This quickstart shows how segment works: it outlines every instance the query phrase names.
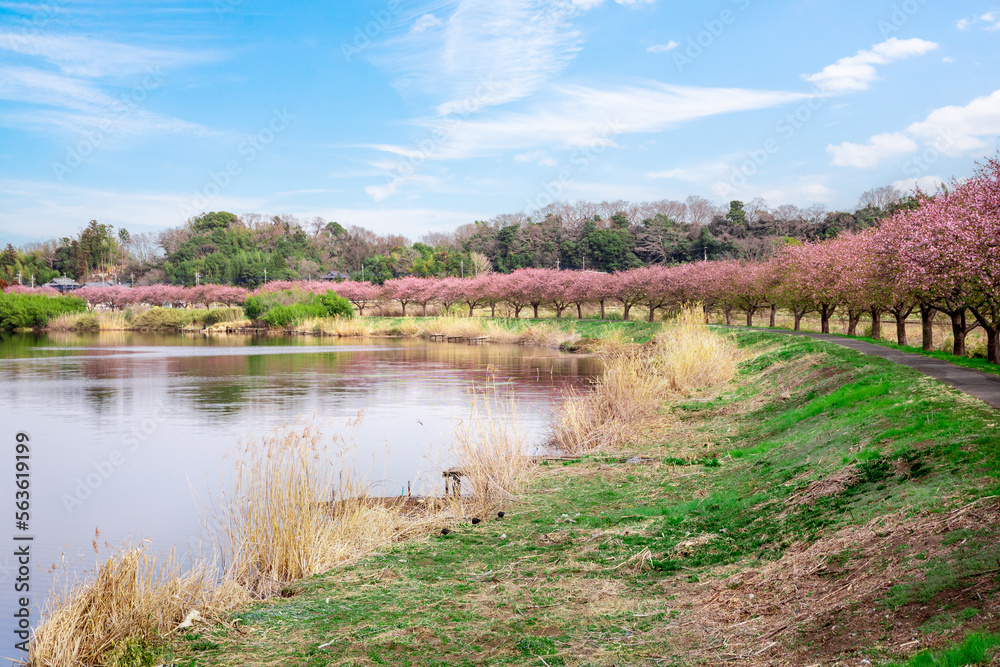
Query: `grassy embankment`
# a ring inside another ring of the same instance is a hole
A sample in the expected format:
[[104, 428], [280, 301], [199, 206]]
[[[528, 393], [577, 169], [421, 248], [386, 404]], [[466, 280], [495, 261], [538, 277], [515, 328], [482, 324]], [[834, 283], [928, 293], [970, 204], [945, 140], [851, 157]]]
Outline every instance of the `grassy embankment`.
[[747, 354], [734, 381], [716, 391], [692, 392], [673, 401], [660, 416], [670, 428], [621, 448], [539, 466], [526, 494], [505, 506], [506, 517], [476, 525], [461, 523], [447, 536], [434, 531], [350, 565], [298, 582], [290, 596], [242, 609], [228, 626], [201, 626], [176, 638], [170, 650], [181, 665], [480, 664], [819, 664], [906, 659], [924, 648], [959, 645], [966, 631], [980, 631], [941, 663], [919, 654], [912, 664], [965, 664], [997, 642], [1000, 557], [1000, 430], [996, 411], [903, 367], [817, 341], [739, 330], [734, 335]]

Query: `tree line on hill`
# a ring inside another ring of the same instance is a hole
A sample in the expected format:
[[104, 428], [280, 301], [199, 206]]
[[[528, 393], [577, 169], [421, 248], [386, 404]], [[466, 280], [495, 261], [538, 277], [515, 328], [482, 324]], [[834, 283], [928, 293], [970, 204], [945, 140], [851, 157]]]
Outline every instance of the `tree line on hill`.
[[316, 218], [304, 221], [291, 216], [209, 212], [162, 232], [133, 234], [93, 220], [77, 235], [0, 251], [0, 280], [40, 285], [62, 274], [81, 281], [105, 281], [131, 285], [162, 283], [189, 286], [207, 282], [253, 288], [268, 281], [314, 279], [332, 272], [343, 278], [380, 284], [400, 276], [432, 277], [473, 276], [492, 271], [508, 273], [520, 268], [559, 268], [615, 272], [644, 266], [669, 265], [707, 259], [763, 260], [785, 245], [830, 238], [871, 227], [879, 220], [914, 205], [915, 197], [905, 197], [891, 185], [864, 192], [854, 212], [802, 209], [789, 205], [769, 208], [764, 200], [731, 201], [725, 210], [695, 195], [685, 201], [556, 203], [533, 213], [502, 214], [486, 221], [476, 221], [447, 233], [433, 232], [414, 242], [400, 234], [380, 235], [362, 227]]

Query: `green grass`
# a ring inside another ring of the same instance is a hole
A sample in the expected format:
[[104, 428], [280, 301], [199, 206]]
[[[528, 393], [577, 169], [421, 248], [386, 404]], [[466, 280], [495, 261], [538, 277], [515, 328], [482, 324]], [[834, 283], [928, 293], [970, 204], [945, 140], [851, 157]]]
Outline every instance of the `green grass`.
[[969, 665], [984, 664], [988, 662], [994, 654], [997, 646], [1000, 646], [1000, 635], [990, 634], [986, 635], [978, 634], [969, 634], [964, 641], [952, 648], [941, 651], [933, 651], [927, 650], [919, 652], [907, 661], [890, 663], [885, 667], [964, 667]]
[[[650, 655], [692, 665], [715, 653], [685, 636], [699, 611], [683, 603], [694, 589], [783, 557], [793, 545], [808, 545], [840, 529], [891, 516], [896, 521], [941, 514], [1000, 490], [1000, 432], [995, 411], [909, 369], [817, 340], [745, 330], [734, 333], [740, 345], [756, 353], [741, 366], [740, 382], [720, 396], [676, 409], [676, 436], [643, 451], [656, 459], [655, 465], [629, 465], [616, 458], [589, 455], [544, 466], [525, 502], [509, 505], [504, 521], [453, 525], [451, 535], [432, 534], [301, 583], [299, 595], [251, 606], [233, 615], [240, 630], [219, 629], [215, 648], [197, 651], [190, 642], [176, 641], [170, 646], [179, 659], [194, 665], [324, 665], [328, 664], [459, 665], [654, 664]], [[924, 621], [908, 620], [914, 608], [943, 594], [961, 600], [971, 582], [980, 582], [976, 594], [995, 599], [1000, 582], [991, 571], [999, 543], [996, 526], [932, 538], [949, 547], [934, 554], [902, 545], [890, 557], [905, 567], [906, 575], [872, 599], [858, 601], [856, 651], [887, 642], [894, 625], [911, 623], [915, 633]], [[960, 609], [924, 628], [937, 642], [955, 640], [981, 622], [983, 615]], [[785, 654], [826, 663], [835, 657], [810, 658], [825, 646], [809, 644], [820, 628], [806, 625], [779, 636]], [[788, 500], [848, 464], [857, 471], [841, 492], [792, 505]], [[846, 548], [827, 557], [832, 579], [871, 565], [860, 549]], [[645, 323], [569, 322], [576, 326], [627, 327], [636, 338], [646, 334]], [[970, 639], [959, 647], [971, 656], [986, 639]], [[631, 567], [647, 549], [651, 568]], [[914, 665], [967, 664], [958, 662], [910, 662]], [[881, 621], [870, 623], [873, 606]], [[894, 656], [886, 649], [872, 658]]]

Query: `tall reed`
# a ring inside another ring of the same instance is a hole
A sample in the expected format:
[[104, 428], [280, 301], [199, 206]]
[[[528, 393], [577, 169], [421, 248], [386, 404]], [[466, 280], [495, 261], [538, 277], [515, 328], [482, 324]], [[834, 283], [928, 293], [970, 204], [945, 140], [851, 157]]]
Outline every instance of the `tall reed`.
[[474, 389], [474, 398], [467, 417], [456, 420], [451, 450], [456, 466], [463, 475], [463, 489], [471, 493], [463, 500], [475, 514], [484, 515], [504, 502], [520, 495], [524, 490], [534, 466], [528, 456], [527, 447], [520, 428], [517, 405], [513, 393], [506, 388], [498, 389], [494, 384]]
[[394, 540], [400, 532], [399, 507], [372, 502], [367, 496], [367, 484], [358, 476], [351, 450], [342, 440], [325, 437], [317, 426], [308, 424], [283, 427], [244, 445], [235, 459], [230, 477], [218, 504], [213, 504], [210, 513], [228, 574], [254, 595], [261, 598], [272, 595], [288, 582], [315, 574], [352, 560]]
[[609, 345], [606, 349], [605, 370], [589, 391], [570, 390], [565, 396], [563, 405], [552, 423], [552, 441], [559, 449], [573, 454], [596, 450], [615, 450], [645, 440], [669, 422], [662, 408], [665, 402], [704, 389], [721, 387], [734, 376], [740, 355], [739, 349], [731, 339], [706, 328], [699, 308], [685, 308], [647, 345]]
[[160, 558], [148, 549], [148, 543], [137, 545], [123, 545], [98, 567], [94, 576], [56, 590], [50, 595], [43, 613], [43, 621], [31, 638], [28, 664], [34, 667], [57, 667], [106, 664], [108, 657], [125, 643], [134, 640], [155, 642], [164, 634], [173, 631], [191, 610], [198, 610], [199, 614], [209, 618], [246, 600], [243, 590], [226, 582], [219, 584], [218, 572], [208, 564], [184, 572], [172, 553]]

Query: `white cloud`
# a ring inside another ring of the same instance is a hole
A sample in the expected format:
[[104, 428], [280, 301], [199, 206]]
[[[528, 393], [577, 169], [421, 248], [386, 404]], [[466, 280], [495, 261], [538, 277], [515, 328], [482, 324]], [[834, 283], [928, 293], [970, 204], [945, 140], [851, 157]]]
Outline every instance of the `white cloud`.
[[532, 151], [518, 154], [513, 157], [515, 161], [536, 163], [542, 166], [552, 167], [557, 165], [558, 161], [554, 158], [548, 155], [547, 151], [541, 149], [537, 149]]
[[655, 179], [676, 180], [687, 182], [698, 183], [724, 177], [732, 170], [726, 162], [710, 162], [691, 166], [651, 172], [646, 173], [647, 178]]
[[860, 50], [853, 56], [842, 58], [835, 63], [814, 74], [804, 76], [805, 80], [815, 84], [822, 91], [833, 94], [847, 93], [866, 90], [870, 84], [879, 78], [875, 65], [880, 65], [914, 56], [921, 55], [938, 48], [938, 44], [917, 38], [902, 40], [894, 37], [871, 47], [871, 50]]
[[218, 59], [216, 55], [206, 52], [189, 52], [153, 49], [75, 36], [35, 34], [28, 36], [10, 32], [0, 32], [0, 49], [30, 56], [40, 57], [57, 66], [66, 74], [79, 77], [95, 78], [109, 76], [121, 76], [144, 73], [151, 69], [184, 66]]
[[964, 106], [948, 106], [936, 109], [922, 121], [911, 124], [907, 129], [908, 133], [932, 143], [939, 150], [949, 155], [956, 155], [967, 152], [984, 150], [992, 145], [987, 140], [1000, 135], [1000, 89], [987, 96], [977, 98]]
[[983, 29], [990, 32], [1000, 30], [1000, 15], [991, 11], [976, 17], [971, 18], [962, 18], [956, 24], [957, 30], [965, 30], [976, 24], [984, 24]]
[[109, 132], [106, 128], [111, 127], [114, 134], [122, 135], [127, 134], [136, 135], [151, 132], [177, 132], [206, 136], [218, 133], [204, 126], [148, 111], [127, 99], [120, 99], [104, 92], [97, 86], [85, 80], [26, 67], [0, 67], [0, 99], [16, 103], [22, 106], [0, 113], [0, 124], [12, 127], [39, 130], [55, 129], [61, 132], [77, 133], [87, 129], [102, 128], [102, 135]]
[[[615, 145], [615, 137], [622, 134], [658, 131], [700, 118], [727, 113], [772, 107], [806, 98], [805, 94], [725, 88], [703, 88], [676, 86], [653, 82], [643, 82], [635, 85], [608, 89], [599, 89], [582, 86], [563, 86], [553, 91], [552, 98], [528, 112], [495, 113], [488, 117], [463, 120], [431, 119], [421, 123], [432, 133], [443, 138], [426, 157], [437, 160], [455, 159], [503, 153], [513, 150], [533, 149], [549, 145], [560, 148], [599, 151]], [[394, 146], [382, 149], [399, 155], [408, 149]]]
[[828, 145], [827, 149], [833, 156], [832, 161], [834, 165], [861, 168], [871, 168], [877, 166], [883, 159], [915, 151], [918, 147], [917, 143], [910, 137], [900, 132], [873, 135], [867, 144], [858, 144], [847, 142], [837, 145]]
[[[571, 6], [534, 0], [457, 0], [452, 3], [433, 3], [442, 25], [432, 30], [412, 31], [383, 43], [370, 50], [374, 62], [395, 74], [394, 84], [403, 94], [412, 91], [445, 100], [435, 108], [439, 115], [459, 114], [464, 115], [525, 98], [540, 90], [570, 62], [581, 48], [582, 34], [572, 26], [572, 19], [580, 10]], [[445, 4], [454, 6], [446, 19], [441, 15]]]
[[964, 106], [947, 106], [936, 109], [929, 113], [925, 119], [911, 124], [902, 132], [884, 133], [871, 137], [867, 144], [844, 143], [826, 147], [833, 155], [833, 164], [863, 168], [873, 167], [886, 158], [913, 152], [919, 148], [918, 140], [944, 154], [954, 156], [966, 153], [985, 153], [992, 147], [991, 140], [1000, 134], [1000, 89], [989, 95], [977, 98]]
[[[589, 10], [603, 4], [604, 0], [572, 0], [572, 4], [575, 6], [585, 10]], [[651, 4], [655, 2], [655, 0], [615, 0], [616, 4], [623, 5]]]
[[428, 13], [420, 16], [414, 23], [411, 29], [411, 33], [420, 33], [443, 25], [442, 21], [433, 14]]
[[671, 40], [665, 44], [656, 44], [651, 46], [647, 48], [647, 52], [654, 53], [661, 53], [670, 51], [674, 49], [679, 46], [679, 42]]
[[892, 184], [896, 189], [904, 193], [913, 192], [918, 188], [925, 193], [932, 193], [937, 191], [945, 182], [940, 176], [923, 176], [918, 178], [911, 178], [894, 181]]

